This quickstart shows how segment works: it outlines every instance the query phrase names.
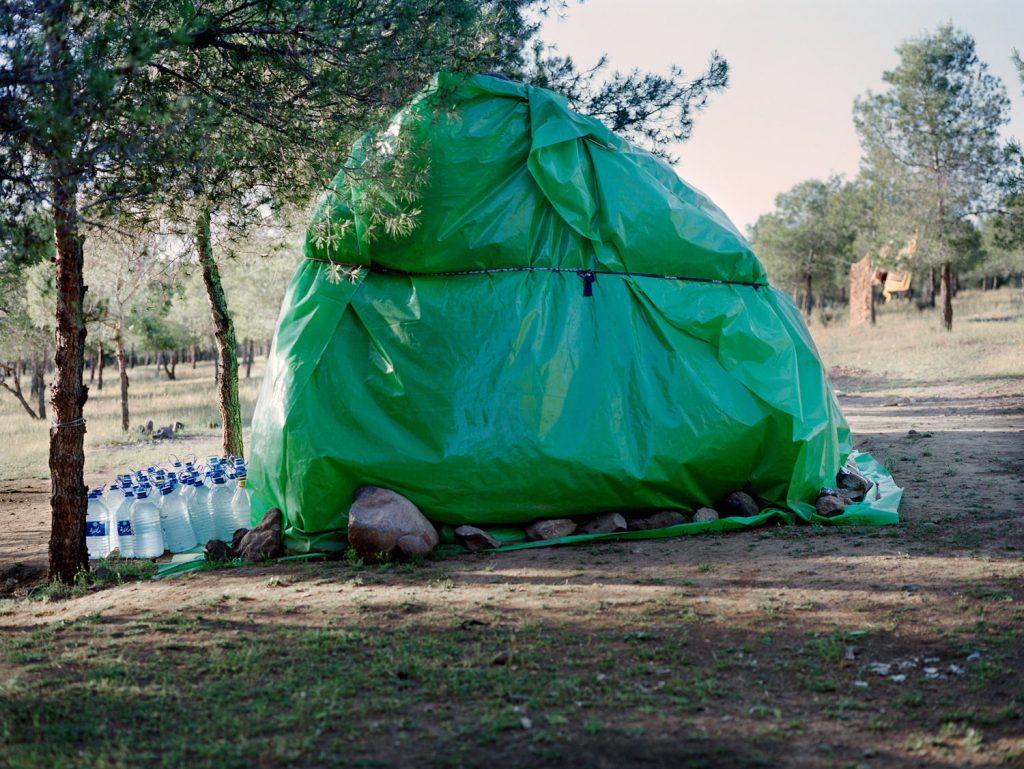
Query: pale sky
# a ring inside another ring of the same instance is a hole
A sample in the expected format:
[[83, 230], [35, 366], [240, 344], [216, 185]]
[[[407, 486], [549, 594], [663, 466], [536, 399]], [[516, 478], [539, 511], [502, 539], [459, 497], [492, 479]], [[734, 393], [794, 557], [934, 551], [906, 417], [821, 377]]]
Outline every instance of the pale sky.
[[730, 62], [730, 85], [726, 91], [714, 96], [697, 119], [691, 140], [671, 150], [680, 160], [675, 170], [684, 180], [706, 193], [742, 230], [772, 208], [775, 195], [805, 179], [839, 173], [855, 177], [861, 153], [851, 116], [855, 96], [885, 88], [880, 75], [898, 63], [895, 47], [904, 39], [932, 31], [949, 20], [975, 37], [979, 58], [1004, 82], [1011, 100], [1011, 121], [1004, 134], [1024, 141], [1024, 95], [1009, 55], [1015, 46], [1024, 53], [1024, 0], [644, 0], [587, 0], [582, 6], [571, 2], [565, 18], [545, 21], [543, 37], [583, 67], [590, 66], [602, 52], [609, 54], [609, 69], [665, 71], [674, 62], [692, 76], [702, 71], [712, 50], [716, 50]]

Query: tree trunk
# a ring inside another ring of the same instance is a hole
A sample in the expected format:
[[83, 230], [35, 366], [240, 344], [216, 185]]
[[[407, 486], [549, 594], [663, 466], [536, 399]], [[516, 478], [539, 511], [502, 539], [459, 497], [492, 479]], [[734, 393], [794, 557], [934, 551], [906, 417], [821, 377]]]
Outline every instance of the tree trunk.
[[72, 175], [73, 154], [76, 141], [74, 90], [78, 82], [68, 67], [72, 13], [72, 0], [54, 0], [46, 9], [40, 23], [47, 29], [46, 52], [50, 71], [67, 74], [51, 85], [54, 109], [61, 118], [50, 129], [48, 165], [51, 179], [51, 207], [54, 224], [56, 307], [54, 372], [51, 391], [52, 424], [50, 428], [49, 467], [51, 479], [51, 531], [49, 545], [49, 577], [70, 584], [81, 570], [88, 568], [85, 528], [87, 497], [84, 481], [84, 427], [83, 408], [89, 392], [83, 382], [84, 346], [87, 331], [83, 314], [84, 285], [83, 272], [83, 243], [77, 206], [77, 183]]
[[54, 162], [53, 167], [53, 213], [55, 224], [55, 248], [57, 300], [55, 340], [55, 363], [51, 402], [53, 421], [50, 431], [49, 467], [51, 478], [51, 535], [49, 545], [49, 570], [51, 578], [71, 583], [79, 571], [88, 567], [85, 538], [86, 490], [84, 482], [84, 432], [83, 406], [87, 398], [87, 389], [83, 382], [83, 353], [86, 331], [82, 310], [85, 288], [83, 280], [83, 244], [78, 221], [76, 184], [68, 177], [63, 164]]
[[96, 376], [97, 362], [95, 356], [90, 359], [89, 365], [90, 371], [89, 385], [92, 385], [95, 381]]
[[253, 340], [249, 338], [246, 343], [245, 362], [246, 367], [245, 374], [245, 378], [248, 379], [251, 377], [251, 370], [253, 362], [254, 352], [253, 346], [254, 346]]
[[926, 292], [926, 299], [929, 306], [933, 308], [936, 306], [935, 295], [935, 285], [936, 281], [935, 274], [935, 269], [933, 266], [929, 268], [927, 280], [925, 288]]
[[176, 347], [172, 354], [171, 360], [170, 379], [172, 380], [176, 380], [176, 366], [179, 359], [179, 353]]
[[42, 420], [46, 418], [45, 402], [45, 359], [40, 355], [35, 361], [33, 377], [33, 389], [37, 397], [37, 404], [36, 413], [38, 418]]
[[[0, 374], [4, 374], [0, 379], [0, 387], [12, 393], [32, 419], [39, 418], [25, 398], [21, 386], [21, 377], [19, 369], [21, 364], [20, 359], [12, 368], [0, 362]], [[14, 385], [12, 388], [6, 380], [7, 375], [13, 378]]]
[[130, 427], [128, 397], [129, 381], [122, 338], [123, 318], [121, 318], [115, 332], [115, 353], [117, 361], [120, 381], [120, 394], [121, 412], [122, 432], [128, 432]]
[[876, 324], [876, 307], [875, 286], [870, 284], [869, 289], [870, 325], [875, 326]]
[[239, 456], [243, 454], [242, 427], [238, 389], [238, 369], [237, 346], [233, 325], [221, 283], [218, 267], [214, 258], [211, 236], [211, 215], [209, 209], [202, 209], [196, 221], [196, 242], [205, 285], [214, 323], [219, 363], [218, 385], [223, 432], [223, 448], [225, 453]]
[[130, 368], [134, 369], [136, 362], [136, 355], [135, 350], [133, 345], [132, 347], [129, 356], [130, 363], [129, 364]]
[[952, 286], [951, 265], [949, 261], [942, 263], [941, 270], [940, 283], [942, 324], [947, 331], [951, 331], [953, 327]]
[[192, 369], [196, 369], [197, 363], [197, 344], [193, 343], [190, 347], [190, 361]]
[[105, 352], [102, 344], [99, 345], [98, 357], [97, 390], [102, 392], [103, 384], [103, 373], [105, 364], [104, 359]]
[[169, 381], [175, 380], [176, 376], [175, 370], [176, 356], [176, 352], [173, 356], [166, 352], [162, 351], [157, 353], [158, 371], [161, 363]]
[[807, 272], [806, 279], [804, 301], [804, 313], [808, 322], [810, 323], [813, 303], [812, 290], [812, 275]]

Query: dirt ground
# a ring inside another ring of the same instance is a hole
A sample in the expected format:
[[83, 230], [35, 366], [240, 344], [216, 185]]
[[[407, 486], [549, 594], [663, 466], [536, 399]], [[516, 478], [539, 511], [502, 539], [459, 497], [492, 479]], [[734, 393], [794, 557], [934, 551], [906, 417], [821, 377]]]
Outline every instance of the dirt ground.
[[[1018, 380], [914, 384], [911, 389], [848, 367], [830, 372], [859, 447], [888, 464], [904, 491], [900, 525], [881, 528], [775, 527], [732, 534], [444, 558], [415, 570], [375, 569], [343, 563], [277, 565], [201, 573], [160, 582], [127, 584], [65, 601], [0, 603], [0, 638], [19, 640], [52, 627], [66, 628], [53, 653], [68, 655], [79, 638], [101, 638], [130, 660], [137, 646], [168, 639], [153, 623], [181, 617], [217, 622], [243, 638], [271, 638], [287, 629], [350, 627], [399, 639], [406, 632], [469, 633], [477, 640], [461, 654], [487, 674], [497, 665], [540, 676], [522, 696], [452, 693], [435, 703], [398, 700], [399, 713], [363, 721], [345, 765], [683, 766], [908, 767], [1024, 766], [1024, 400]], [[0, 490], [0, 589], [7, 574], [10, 598], [21, 596], [45, 568], [48, 505], [46, 482], [5, 482]], [[271, 749], [257, 763], [270, 766], [319, 765], [316, 740], [292, 759]], [[543, 690], [568, 682], [570, 693], [545, 712]], [[0, 656], [0, 678], [35, 674]], [[499, 724], [494, 742], [477, 735], [492, 714]], [[175, 648], [204, 643], [182, 631]], [[141, 629], [129, 639], [117, 634], [132, 623]]]

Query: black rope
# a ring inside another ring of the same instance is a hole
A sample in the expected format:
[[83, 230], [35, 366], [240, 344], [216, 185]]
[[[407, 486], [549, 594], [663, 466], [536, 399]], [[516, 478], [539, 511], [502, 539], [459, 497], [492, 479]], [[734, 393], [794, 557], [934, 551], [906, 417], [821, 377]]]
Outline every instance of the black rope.
[[767, 287], [767, 283], [739, 281], [733, 280], [622, 271], [584, 269], [580, 268], [516, 266], [474, 269], [470, 270], [425, 272], [405, 270], [385, 267], [375, 262], [368, 265], [346, 263], [306, 256], [308, 260], [348, 268], [366, 268], [373, 272], [414, 277], [448, 277], [500, 273], [545, 271], [558, 273], [569, 272], [578, 274], [584, 282], [584, 296], [592, 296], [592, 287], [598, 275], [608, 275], [624, 277], [637, 277], [712, 284], [746, 286], [756, 289]]

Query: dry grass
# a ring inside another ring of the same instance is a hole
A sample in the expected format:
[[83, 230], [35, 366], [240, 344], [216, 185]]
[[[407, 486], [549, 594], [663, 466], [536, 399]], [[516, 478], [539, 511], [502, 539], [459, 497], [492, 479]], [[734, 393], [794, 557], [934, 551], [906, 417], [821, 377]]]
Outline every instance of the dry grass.
[[812, 325], [811, 330], [823, 359], [829, 368], [839, 366], [861, 369], [886, 380], [889, 389], [911, 389], [935, 383], [961, 382], [965, 384], [1002, 380], [1022, 380], [1024, 372], [1024, 291], [1008, 288], [989, 292], [962, 292], [954, 302], [954, 329], [952, 333], [942, 330], [936, 310], [920, 311], [911, 303], [899, 301], [879, 307], [877, 325], [850, 329], [843, 325]]
[[[132, 429], [127, 437], [121, 430], [119, 385], [116, 368], [107, 367], [103, 391], [91, 387], [85, 410], [87, 423], [86, 444], [86, 473], [95, 473], [165, 461], [170, 453], [206, 455], [220, 450], [220, 422], [212, 363], [199, 363], [194, 371], [188, 364], [178, 366], [176, 381], [168, 381], [164, 373], [156, 374], [155, 368], [138, 366], [130, 371], [129, 401]], [[49, 421], [31, 421], [11, 395], [0, 393], [0, 468], [0, 480], [47, 477]], [[265, 361], [259, 358], [254, 364], [251, 378], [240, 381], [240, 398], [244, 425], [249, 424], [255, 406]], [[150, 420], [158, 427], [179, 421], [185, 424], [184, 439], [170, 441], [154, 441], [140, 434], [136, 428]]]

